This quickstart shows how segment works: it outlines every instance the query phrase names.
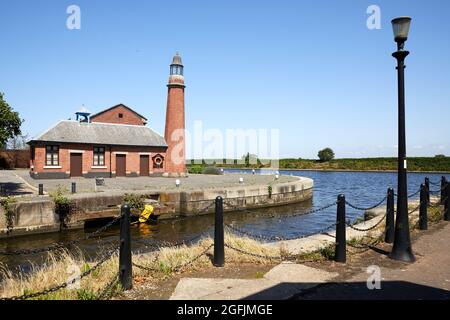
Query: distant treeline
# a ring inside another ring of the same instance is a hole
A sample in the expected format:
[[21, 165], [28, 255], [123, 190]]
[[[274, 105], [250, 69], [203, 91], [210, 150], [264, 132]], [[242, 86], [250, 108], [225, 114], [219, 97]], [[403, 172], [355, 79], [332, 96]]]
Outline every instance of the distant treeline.
[[[355, 158], [335, 159], [326, 162], [322, 162], [318, 160], [300, 159], [289, 158], [279, 160], [279, 169], [286, 169], [322, 170], [344, 170], [367, 171], [382, 171], [397, 170], [397, 158]], [[251, 161], [223, 159], [219, 161], [215, 160], [204, 161], [200, 164], [198, 159], [197, 161], [191, 160], [188, 166], [189, 173], [200, 173], [205, 168], [209, 166], [214, 166], [224, 168], [264, 168], [269, 166], [267, 161]], [[408, 171], [437, 171], [450, 172], [450, 157], [438, 156], [440, 157], [412, 157], [407, 159], [407, 167]]]

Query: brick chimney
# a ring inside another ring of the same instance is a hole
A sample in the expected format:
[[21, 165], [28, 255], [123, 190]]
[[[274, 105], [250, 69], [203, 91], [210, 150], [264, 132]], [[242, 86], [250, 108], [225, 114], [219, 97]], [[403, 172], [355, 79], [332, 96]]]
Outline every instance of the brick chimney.
[[186, 174], [185, 157], [185, 121], [184, 98], [184, 88], [185, 90], [183, 71], [183, 65], [180, 55], [177, 53], [173, 58], [172, 64], [170, 66], [170, 73], [168, 85], [168, 92], [165, 129], [165, 139], [168, 145], [168, 148], [166, 154], [166, 172], [173, 176], [183, 176]]

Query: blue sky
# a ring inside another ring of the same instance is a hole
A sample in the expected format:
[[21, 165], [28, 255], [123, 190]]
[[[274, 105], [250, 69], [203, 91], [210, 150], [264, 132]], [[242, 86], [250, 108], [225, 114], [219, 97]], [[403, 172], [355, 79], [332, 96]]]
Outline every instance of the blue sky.
[[[334, 149], [337, 157], [395, 156], [397, 141], [397, 102], [395, 60], [391, 55], [395, 48], [390, 23], [391, 18], [408, 14], [413, 18], [409, 39], [405, 47], [412, 52], [406, 61], [407, 153], [411, 156], [426, 156], [441, 153], [450, 155], [450, 38], [449, 1], [365, 1], [361, 0], [345, 1], [236, 1], [232, 0], [186, 1], [62, 1], [0, 1], [0, 89], [9, 103], [26, 119], [22, 130], [34, 137], [59, 120], [69, 118], [83, 104], [94, 112], [122, 102], [148, 117], [150, 126], [162, 134], [164, 128], [168, 73], [171, 57], [178, 50], [184, 59], [186, 82], [186, 122], [188, 131], [193, 128], [194, 121], [201, 120], [205, 129], [252, 128], [280, 128], [280, 156], [285, 157], [315, 158], [319, 149], [328, 146]], [[81, 8], [81, 30], [66, 29], [67, 7], [73, 3]], [[367, 7], [374, 4], [381, 8], [381, 30], [370, 30], [366, 27]]]

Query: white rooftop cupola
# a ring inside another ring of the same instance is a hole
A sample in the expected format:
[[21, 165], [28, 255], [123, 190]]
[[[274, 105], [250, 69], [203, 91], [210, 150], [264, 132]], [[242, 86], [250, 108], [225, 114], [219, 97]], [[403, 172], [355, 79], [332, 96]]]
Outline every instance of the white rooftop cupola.
[[90, 112], [83, 104], [82, 107], [75, 113], [76, 117], [76, 121], [83, 122], [89, 122], [89, 117], [91, 113]]

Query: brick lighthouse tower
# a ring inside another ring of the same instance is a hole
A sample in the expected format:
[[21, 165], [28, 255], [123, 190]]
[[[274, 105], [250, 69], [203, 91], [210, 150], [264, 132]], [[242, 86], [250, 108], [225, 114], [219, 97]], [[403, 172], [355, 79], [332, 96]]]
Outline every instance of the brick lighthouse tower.
[[185, 87], [184, 82], [182, 58], [177, 52], [170, 66], [170, 74], [168, 84], [168, 92], [166, 116], [165, 131], [165, 139], [168, 145], [168, 148], [166, 152], [166, 172], [173, 176], [182, 176], [186, 175], [185, 156], [185, 124], [184, 91]]

